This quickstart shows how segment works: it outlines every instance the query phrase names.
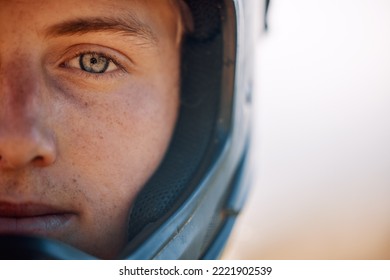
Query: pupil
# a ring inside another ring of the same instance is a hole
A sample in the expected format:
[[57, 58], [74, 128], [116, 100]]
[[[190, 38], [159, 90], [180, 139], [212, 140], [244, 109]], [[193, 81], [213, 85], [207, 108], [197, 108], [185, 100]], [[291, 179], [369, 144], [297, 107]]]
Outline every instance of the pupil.
[[90, 60], [91, 65], [92, 64], [96, 64], [98, 62], [96, 58], [94, 57], [93, 56]]

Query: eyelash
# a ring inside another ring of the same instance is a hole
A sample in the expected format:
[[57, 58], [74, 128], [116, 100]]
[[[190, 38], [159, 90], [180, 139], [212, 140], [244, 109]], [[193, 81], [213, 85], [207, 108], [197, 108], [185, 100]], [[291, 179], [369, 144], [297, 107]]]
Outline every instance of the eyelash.
[[[102, 78], [107, 78], [107, 75], [109, 75], [108, 79], [109, 78], [113, 78], [122, 73], [128, 73], [128, 72], [124, 66], [120, 63], [118, 61], [115, 57], [109, 54], [101, 52], [91, 51], [78, 51], [69, 59], [68, 59], [60, 64], [60, 67], [64, 68], [75, 69], [81, 73], [86, 78], [93, 78], [97, 79]], [[118, 69], [113, 70], [111, 71], [99, 73], [92, 73], [85, 70], [81, 69], [81, 67], [77, 68], [69, 66], [69, 62], [77, 58], [79, 62], [81, 58], [81, 56], [86, 55], [90, 54], [88, 55], [94, 55], [101, 56], [107, 58], [109, 63], [113, 63]]]

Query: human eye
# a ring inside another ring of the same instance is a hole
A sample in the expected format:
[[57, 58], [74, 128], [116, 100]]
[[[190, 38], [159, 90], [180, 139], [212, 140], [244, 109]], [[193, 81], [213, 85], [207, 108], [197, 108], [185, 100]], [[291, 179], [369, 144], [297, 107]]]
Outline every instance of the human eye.
[[61, 64], [62, 67], [77, 69], [92, 74], [101, 74], [115, 71], [121, 69], [123, 69], [119, 63], [113, 58], [110, 55], [96, 52], [81, 52], [83, 53], [78, 53], [71, 59]]
[[84, 87], [105, 85], [112, 84], [118, 84], [119, 80], [123, 80], [134, 76], [138, 68], [129, 52], [124, 52], [122, 48], [115, 48], [94, 44], [73, 44], [65, 47], [52, 48], [50, 54], [47, 55], [45, 62], [51, 74], [55, 76], [57, 80], [70, 83], [79, 87]]

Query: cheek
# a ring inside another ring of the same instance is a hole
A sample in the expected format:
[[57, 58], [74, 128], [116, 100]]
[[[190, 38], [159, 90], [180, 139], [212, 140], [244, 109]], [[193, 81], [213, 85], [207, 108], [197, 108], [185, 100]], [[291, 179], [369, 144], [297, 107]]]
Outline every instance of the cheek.
[[73, 87], [56, 87], [62, 90], [57, 96], [56, 105], [52, 107], [50, 122], [56, 136], [58, 145], [58, 157], [54, 168], [57, 179], [61, 178], [76, 178], [78, 182], [72, 181], [68, 190], [80, 190], [84, 196], [77, 201], [80, 210], [79, 221], [79, 228], [70, 243], [75, 244], [89, 251], [97, 249], [95, 244], [101, 244], [102, 248], [118, 248], [125, 243], [129, 209], [136, 195], [158, 166], [167, 148], [177, 119], [179, 99], [178, 80], [178, 75], [164, 79], [157, 74], [152, 77], [148, 76], [121, 84], [104, 92], [96, 92], [77, 90]]
[[63, 157], [63, 161], [77, 172], [82, 174], [82, 178], [88, 186], [94, 185], [94, 195], [104, 195], [108, 193], [113, 196], [112, 190], [115, 189], [119, 197], [125, 192], [129, 193], [129, 188], [137, 192], [154, 171], [163, 156], [169, 142], [177, 116], [178, 98], [177, 88], [171, 87], [164, 89], [146, 85], [137, 87], [123, 87], [108, 95], [101, 95], [97, 98], [89, 95], [84, 97], [77, 110], [71, 110], [62, 126], [66, 128], [59, 132], [61, 140], [60, 147]]

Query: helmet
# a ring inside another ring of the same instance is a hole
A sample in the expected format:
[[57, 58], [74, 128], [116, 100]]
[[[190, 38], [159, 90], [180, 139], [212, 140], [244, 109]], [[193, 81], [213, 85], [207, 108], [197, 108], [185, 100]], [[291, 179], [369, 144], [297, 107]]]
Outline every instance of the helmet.
[[[119, 258], [124, 259], [216, 259], [222, 250], [236, 218], [242, 207], [250, 182], [251, 166], [248, 160], [250, 147], [251, 115], [255, 42], [258, 34], [260, 12], [259, 1], [237, 0], [185, 0], [193, 16], [194, 30], [186, 36], [183, 43], [182, 56], [181, 107], [174, 134], [167, 152], [158, 169], [139, 194], [133, 206], [129, 219], [128, 236], [128, 244]], [[1, 238], [0, 245], [3, 258], [74, 259], [88, 259], [94, 258], [69, 246], [58, 242], [36, 237], [14, 237]]]

